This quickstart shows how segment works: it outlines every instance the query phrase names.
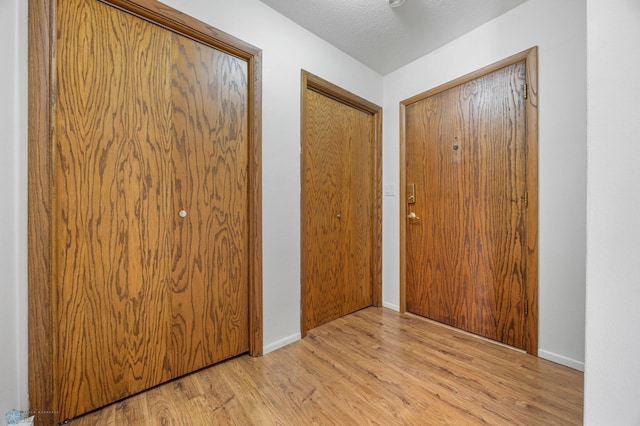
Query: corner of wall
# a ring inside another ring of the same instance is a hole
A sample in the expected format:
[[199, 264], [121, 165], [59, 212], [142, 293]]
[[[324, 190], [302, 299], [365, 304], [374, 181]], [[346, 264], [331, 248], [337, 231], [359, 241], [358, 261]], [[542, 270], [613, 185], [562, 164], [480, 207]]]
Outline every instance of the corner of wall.
[[18, 378], [18, 389], [19, 407], [29, 408], [28, 387], [28, 282], [27, 205], [28, 183], [27, 173], [28, 167], [28, 61], [28, 2], [16, 0], [18, 4], [17, 17], [18, 36], [17, 57], [16, 107], [17, 115], [14, 126], [17, 130], [16, 141], [17, 145], [16, 154], [17, 174], [16, 172], [17, 185], [16, 216], [19, 222], [16, 227], [17, 239], [16, 261], [18, 290], [17, 295], [18, 317], [17, 368]]

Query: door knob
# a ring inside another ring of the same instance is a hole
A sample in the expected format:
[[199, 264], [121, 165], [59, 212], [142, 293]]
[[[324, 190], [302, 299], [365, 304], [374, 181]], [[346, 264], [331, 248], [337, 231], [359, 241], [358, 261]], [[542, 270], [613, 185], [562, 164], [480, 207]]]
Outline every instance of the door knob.
[[179, 211], [179, 215], [181, 218], [185, 218], [187, 215], [187, 214], [186, 210], [181, 210]]
[[342, 215], [340, 212], [338, 215], [337, 213], [337, 218], [340, 219], [341, 219]]
[[407, 217], [408, 218], [414, 220], [420, 220], [420, 217], [417, 216], [415, 212], [410, 212]]

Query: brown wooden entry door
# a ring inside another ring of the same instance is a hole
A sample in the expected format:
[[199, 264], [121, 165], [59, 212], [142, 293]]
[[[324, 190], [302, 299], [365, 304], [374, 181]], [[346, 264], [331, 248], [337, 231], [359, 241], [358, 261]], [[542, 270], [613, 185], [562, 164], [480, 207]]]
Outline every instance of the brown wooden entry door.
[[[379, 302], [378, 268], [379, 212], [379, 130], [380, 108], [356, 97], [308, 73], [303, 73], [302, 156], [302, 189], [301, 193], [302, 239], [302, 332], [347, 314]], [[343, 95], [342, 100], [335, 95]]]
[[526, 99], [527, 61], [523, 59], [433, 92], [405, 103], [405, 166], [407, 194], [404, 200], [406, 211], [405, 235], [406, 253], [406, 310], [518, 348], [527, 348], [528, 291], [529, 267], [527, 241], [535, 236], [535, 231], [529, 236], [528, 221], [529, 193], [534, 192], [536, 184], [528, 176], [527, 115]]
[[249, 175], [249, 75], [247, 61], [171, 31], [96, 0], [64, 0], [57, 5], [57, 100], [55, 150], [54, 242], [55, 344], [56, 401], [59, 420], [71, 418], [158, 384], [249, 350]]

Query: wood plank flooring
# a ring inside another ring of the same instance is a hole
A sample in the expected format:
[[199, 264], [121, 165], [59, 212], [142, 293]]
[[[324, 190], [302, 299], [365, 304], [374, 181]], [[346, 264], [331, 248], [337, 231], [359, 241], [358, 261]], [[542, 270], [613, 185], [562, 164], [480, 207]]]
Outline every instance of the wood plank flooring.
[[332, 425], [437, 425], [444, 424], [467, 425], [483, 424], [506, 425], [563, 425], [582, 424], [583, 398], [583, 373], [411, 315], [402, 314], [383, 308], [367, 308], [309, 331], [306, 338], [259, 358], [241, 356], [157, 387], [74, 420], [72, 426], [95, 425], [304, 425], [309, 424]]

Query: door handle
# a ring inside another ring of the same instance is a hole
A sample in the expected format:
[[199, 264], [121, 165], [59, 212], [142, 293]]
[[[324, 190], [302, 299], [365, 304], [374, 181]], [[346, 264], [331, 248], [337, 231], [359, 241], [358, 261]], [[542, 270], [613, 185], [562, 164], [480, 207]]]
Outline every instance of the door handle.
[[420, 217], [417, 216], [415, 212], [410, 212], [407, 216], [408, 219], [415, 220], [420, 220]]

